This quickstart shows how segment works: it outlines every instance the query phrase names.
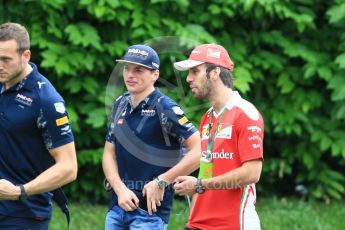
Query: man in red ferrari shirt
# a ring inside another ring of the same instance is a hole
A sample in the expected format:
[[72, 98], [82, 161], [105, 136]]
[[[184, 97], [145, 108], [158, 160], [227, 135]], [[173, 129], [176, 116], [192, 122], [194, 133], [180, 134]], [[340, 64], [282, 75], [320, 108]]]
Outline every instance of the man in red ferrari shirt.
[[200, 127], [202, 155], [200, 162], [199, 177], [181, 176], [176, 179], [175, 190], [180, 195], [191, 195], [196, 193], [193, 200], [193, 205], [187, 225], [185, 230], [225, 230], [260, 229], [260, 221], [255, 209], [256, 193], [255, 185], [259, 180], [262, 168], [263, 156], [264, 123], [261, 115], [254, 105], [241, 97], [238, 92], [233, 90], [233, 81], [232, 72], [234, 68], [233, 63], [224, 47], [214, 44], [203, 44], [194, 49], [187, 60], [174, 63], [174, 67], [179, 71], [189, 70], [187, 80], [192, 91], [198, 99], [208, 99], [212, 106], [201, 118]]

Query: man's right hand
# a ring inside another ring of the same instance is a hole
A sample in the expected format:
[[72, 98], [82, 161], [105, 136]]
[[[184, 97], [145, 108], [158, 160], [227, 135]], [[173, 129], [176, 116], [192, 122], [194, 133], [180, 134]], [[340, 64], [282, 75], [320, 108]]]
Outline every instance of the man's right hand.
[[129, 189], [124, 185], [122, 185], [121, 188], [117, 189], [116, 193], [118, 198], [118, 204], [120, 207], [126, 211], [133, 211], [137, 209], [139, 205], [139, 200], [135, 194], [134, 192]]

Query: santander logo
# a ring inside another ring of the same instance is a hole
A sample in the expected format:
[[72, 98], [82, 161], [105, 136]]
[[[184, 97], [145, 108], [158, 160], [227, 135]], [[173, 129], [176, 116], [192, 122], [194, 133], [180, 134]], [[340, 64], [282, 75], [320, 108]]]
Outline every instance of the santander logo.
[[[223, 159], [232, 160], [234, 156], [234, 153], [232, 152], [225, 152], [223, 148], [222, 148], [221, 152], [212, 152], [211, 154], [211, 158], [214, 159]], [[202, 151], [202, 158], [205, 158], [206, 154], [206, 151]]]

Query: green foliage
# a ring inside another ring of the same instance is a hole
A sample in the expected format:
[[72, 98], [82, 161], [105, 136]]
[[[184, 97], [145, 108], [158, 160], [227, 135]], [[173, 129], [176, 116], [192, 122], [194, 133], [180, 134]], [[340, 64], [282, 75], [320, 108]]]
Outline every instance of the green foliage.
[[32, 43], [32, 60], [38, 64], [41, 72], [49, 78], [65, 98], [73, 126], [78, 151], [79, 169], [78, 181], [66, 187], [73, 199], [103, 200], [106, 196], [103, 187], [103, 173], [101, 167], [101, 157], [109, 110], [108, 103], [119, 95], [122, 80], [120, 75], [112, 87], [107, 87], [115, 72], [115, 59], [121, 57], [129, 44], [148, 43], [159, 50], [162, 64], [159, 85], [161, 89], [176, 100], [187, 113], [188, 117], [198, 125], [198, 120], [209, 105], [206, 101], [197, 101], [190, 92], [184, 78], [186, 74], [173, 71], [172, 63], [185, 57], [196, 44], [216, 42], [226, 46], [235, 64], [235, 87], [259, 108], [265, 118], [265, 162], [261, 183], [267, 184], [266, 191], [275, 190], [275, 184], [282, 182], [292, 190], [295, 184], [302, 183], [308, 187], [312, 197], [328, 200], [344, 198], [345, 132], [345, 17], [344, 2], [340, 0], [325, 1], [297, 0], [286, 1], [268, 0], [218, 0], [211, 3], [204, 0], [179, 0], [175, 1], [163, 0], [140, 1], [86, 0], [75, 1], [59, 0], [30, 1], [0, 1], [0, 22], [13, 21], [26, 25], [30, 32]]

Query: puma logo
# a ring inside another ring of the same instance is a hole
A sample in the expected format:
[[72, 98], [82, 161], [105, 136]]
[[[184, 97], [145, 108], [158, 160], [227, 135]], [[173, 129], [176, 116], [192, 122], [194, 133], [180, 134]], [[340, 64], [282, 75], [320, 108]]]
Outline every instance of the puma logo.
[[37, 81], [37, 85], [38, 83], [40, 90], [42, 86], [43, 85], [47, 83], [45, 82], [43, 82]]

